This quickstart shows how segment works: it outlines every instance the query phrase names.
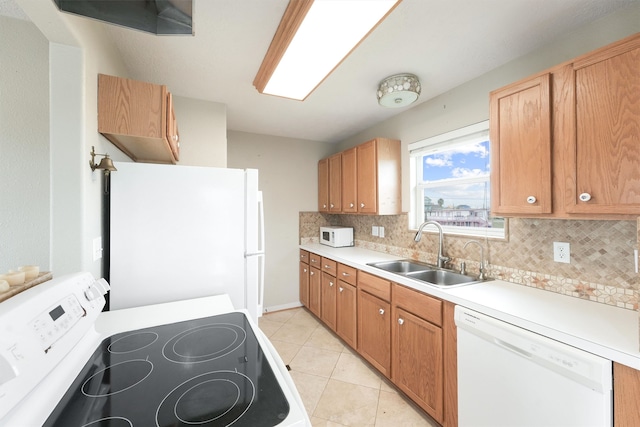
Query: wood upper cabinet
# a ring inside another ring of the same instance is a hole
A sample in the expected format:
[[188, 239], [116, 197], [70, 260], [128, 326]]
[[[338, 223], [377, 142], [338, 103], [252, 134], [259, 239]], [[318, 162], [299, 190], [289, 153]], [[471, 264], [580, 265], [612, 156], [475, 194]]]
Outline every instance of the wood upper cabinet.
[[567, 152], [568, 186], [565, 193], [568, 213], [620, 214], [640, 214], [640, 34], [573, 61], [572, 79], [575, 90], [574, 130], [571, 135]]
[[507, 216], [610, 219], [635, 218], [640, 213], [640, 87], [640, 32], [629, 37], [557, 66], [539, 74], [490, 93], [491, 183], [492, 214]]
[[175, 164], [179, 159], [179, 137], [176, 117], [173, 107], [173, 100], [166, 86], [153, 84], [124, 78], [98, 74], [98, 131], [116, 146], [135, 161], [141, 162]]
[[329, 162], [328, 158], [318, 161], [318, 212], [329, 212]]
[[342, 180], [341, 165], [342, 163], [341, 152], [330, 157], [328, 161], [329, 165], [328, 168], [329, 176], [329, 212], [342, 212]]
[[377, 369], [386, 376], [390, 378], [391, 358], [391, 329], [390, 282], [364, 272], [360, 271], [358, 275], [357, 296], [357, 332], [358, 352]]
[[444, 376], [442, 316], [442, 301], [394, 283], [393, 287], [392, 330], [392, 371], [391, 378], [394, 383], [438, 422], [443, 425], [444, 404]]
[[401, 191], [400, 184], [401, 180], [400, 151], [400, 141], [382, 138], [378, 138], [357, 146], [357, 205], [358, 213], [385, 215], [399, 214], [401, 210]]
[[496, 215], [516, 214], [538, 214], [551, 213], [552, 209], [551, 102], [550, 77], [549, 73], [511, 85], [490, 93], [491, 187], [491, 210]]
[[357, 164], [356, 147], [342, 152], [342, 211], [346, 213], [357, 213]]
[[319, 161], [318, 167], [319, 193], [319, 199], [318, 208], [320, 212], [373, 214], [384, 215], [401, 214], [401, 174], [400, 141], [382, 138], [377, 138]]

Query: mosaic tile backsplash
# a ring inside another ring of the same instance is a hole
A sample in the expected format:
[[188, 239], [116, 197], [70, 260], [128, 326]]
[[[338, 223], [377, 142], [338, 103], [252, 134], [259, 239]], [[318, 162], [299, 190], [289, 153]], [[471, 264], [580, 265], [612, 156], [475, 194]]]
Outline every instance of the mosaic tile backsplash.
[[[640, 236], [640, 219], [620, 221], [540, 219], [513, 219], [509, 220], [508, 240], [480, 239], [460, 236], [444, 235], [444, 254], [452, 258], [451, 267], [459, 266], [462, 261], [466, 262], [468, 272], [478, 274], [480, 251], [476, 244], [463, 249], [464, 244], [470, 240], [479, 240], [483, 246], [488, 264], [488, 277], [629, 309], [638, 310], [640, 281], [634, 265], [634, 251], [637, 247]], [[318, 242], [318, 227], [325, 225], [337, 225], [354, 227], [356, 246], [435, 264], [437, 252], [437, 234], [425, 232], [421, 241], [417, 243], [412, 240], [416, 232], [408, 230], [408, 219], [406, 214], [387, 216], [331, 215], [314, 212], [301, 212], [299, 225], [300, 243]], [[571, 264], [553, 262], [553, 241], [570, 243]], [[385, 238], [371, 236], [371, 226], [382, 226], [385, 230]]]

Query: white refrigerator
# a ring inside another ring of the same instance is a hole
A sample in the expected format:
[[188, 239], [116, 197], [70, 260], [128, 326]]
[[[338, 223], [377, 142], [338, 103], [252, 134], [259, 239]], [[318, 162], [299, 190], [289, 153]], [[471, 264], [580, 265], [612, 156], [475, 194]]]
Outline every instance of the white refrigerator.
[[246, 308], [255, 322], [262, 313], [264, 281], [264, 219], [261, 194], [258, 190], [258, 171], [220, 168], [116, 162], [116, 170], [110, 177], [109, 238], [109, 255], [110, 309], [119, 309], [228, 293], [236, 309]]

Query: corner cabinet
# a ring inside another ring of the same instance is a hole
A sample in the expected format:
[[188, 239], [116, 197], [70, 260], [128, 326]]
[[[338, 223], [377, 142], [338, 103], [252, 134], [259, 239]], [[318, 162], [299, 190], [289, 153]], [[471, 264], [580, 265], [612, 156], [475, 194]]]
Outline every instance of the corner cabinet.
[[164, 86], [118, 77], [98, 74], [98, 131], [133, 160], [139, 162], [174, 164], [179, 160], [179, 133], [171, 95]]
[[490, 96], [490, 127], [492, 158], [492, 213], [503, 216], [610, 219], [632, 218], [640, 214], [640, 84], [640, 32], [629, 37], [557, 66], [531, 77], [492, 92]]
[[400, 141], [383, 138], [377, 138], [319, 161], [318, 168], [318, 191], [319, 199], [318, 208], [319, 212], [374, 214], [381, 215], [401, 214], [401, 172]]

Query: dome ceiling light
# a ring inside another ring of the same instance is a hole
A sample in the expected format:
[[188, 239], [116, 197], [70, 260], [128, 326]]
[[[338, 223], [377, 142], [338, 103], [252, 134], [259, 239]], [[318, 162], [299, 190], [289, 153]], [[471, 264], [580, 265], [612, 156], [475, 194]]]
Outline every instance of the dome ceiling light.
[[397, 108], [409, 105], [417, 100], [421, 92], [421, 85], [418, 77], [412, 74], [404, 73], [390, 76], [381, 81], [377, 91], [377, 98], [380, 105], [389, 108]]

